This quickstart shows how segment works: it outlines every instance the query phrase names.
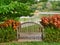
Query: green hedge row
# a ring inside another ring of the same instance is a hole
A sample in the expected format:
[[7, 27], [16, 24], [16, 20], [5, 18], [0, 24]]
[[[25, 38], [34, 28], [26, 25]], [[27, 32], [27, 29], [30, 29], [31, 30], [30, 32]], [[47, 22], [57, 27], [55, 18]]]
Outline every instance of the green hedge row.
[[44, 34], [44, 38], [43, 36], [44, 40], [44, 41], [51, 42], [60, 42], [60, 29], [52, 27], [45, 27]]
[[7, 27], [9, 28], [0, 28], [0, 42], [7, 42], [17, 39], [16, 36], [16, 31], [12, 29], [14, 28], [11, 27]]

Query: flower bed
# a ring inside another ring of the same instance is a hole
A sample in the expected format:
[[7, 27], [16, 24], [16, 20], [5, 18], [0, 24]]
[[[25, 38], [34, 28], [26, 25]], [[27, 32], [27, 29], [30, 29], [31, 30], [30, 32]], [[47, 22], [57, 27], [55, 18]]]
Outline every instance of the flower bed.
[[42, 21], [41, 22], [44, 27], [45, 31], [44, 29], [44, 33], [45, 37], [44, 35], [44, 41], [50, 42], [54, 42], [52, 41], [56, 42], [60, 42], [60, 15], [55, 14], [55, 15], [48, 17], [42, 17], [41, 19]]
[[5, 22], [0, 24], [0, 42], [5, 42], [15, 40], [16, 38], [17, 33], [16, 32], [17, 27], [20, 23], [13, 20], [6, 20]]

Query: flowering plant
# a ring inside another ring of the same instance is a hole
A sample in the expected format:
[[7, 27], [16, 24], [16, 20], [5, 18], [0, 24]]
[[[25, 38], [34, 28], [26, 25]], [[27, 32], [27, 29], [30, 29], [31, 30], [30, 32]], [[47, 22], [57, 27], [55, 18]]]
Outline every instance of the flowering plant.
[[[0, 42], [5, 42], [9, 41], [7, 42], [12, 41], [17, 39], [16, 34], [17, 36], [16, 28], [17, 30], [18, 25], [20, 25], [20, 23], [13, 20], [8, 20], [4, 21], [4, 22], [0, 24]], [[12, 37], [13, 37], [13, 38], [12, 39]]]
[[17, 29], [18, 25], [20, 25], [20, 23], [13, 20], [6, 20], [4, 23], [0, 24], [0, 28], [6, 28], [10, 26], [15, 30]]
[[54, 41], [52, 42], [60, 42], [60, 15], [55, 14], [55, 15], [47, 17], [43, 17], [41, 18], [41, 22], [44, 27], [44, 33], [45, 37], [44, 35], [44, 41], [50, 42]]
[[50, 25], [54, 26], [58, 28], [60, 28], [60, 15], [55, 14], [55, 15], [47, 17], [42, 17], [41, 20], [43, 21], [41, 21], [44, 26]]

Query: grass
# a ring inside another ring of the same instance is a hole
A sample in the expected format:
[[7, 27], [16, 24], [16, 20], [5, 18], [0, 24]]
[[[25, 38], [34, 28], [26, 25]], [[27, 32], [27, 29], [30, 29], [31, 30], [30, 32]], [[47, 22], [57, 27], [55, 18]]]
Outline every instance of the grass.
[[49, 42], [51, 43], [45, 42], [10, 42], [8, 43], [0, 43], [0, 45], [60, 45], [60, 43], [58, 42]]

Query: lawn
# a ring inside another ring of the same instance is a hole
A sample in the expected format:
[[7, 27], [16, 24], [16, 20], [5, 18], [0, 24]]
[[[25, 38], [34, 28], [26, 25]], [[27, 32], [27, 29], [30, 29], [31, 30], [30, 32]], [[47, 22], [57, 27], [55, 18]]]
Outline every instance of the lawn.
[[0, 45], [60, 45], [60, 43], [58, 42], [49, 42], [51, 43], [45, 42], [10, 42], [8, 43], [1, 43]]

